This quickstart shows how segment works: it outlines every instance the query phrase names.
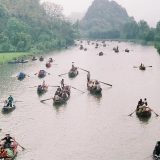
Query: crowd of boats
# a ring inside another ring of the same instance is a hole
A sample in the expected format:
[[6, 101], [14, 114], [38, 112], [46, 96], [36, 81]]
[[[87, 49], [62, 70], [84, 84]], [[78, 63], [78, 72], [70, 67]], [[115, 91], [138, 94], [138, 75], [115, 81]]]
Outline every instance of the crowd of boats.
[[[88, 71], [79, 67], [75, 67], [73, 62], [72, 61], [72, 66], [70, 70], [66, 73], [58, 75], [59, 76], [63, 75], [68, 74], [68, 76], [72, 78], [77, 76], [79, 73], [78, 69], [82, 70], [86, 72], [87, 72], [87, 88], [90, 93], [95, 94], [101, 94], [102, 90], [101, 84], [103, 84], [108, 85], [112, 87], [112, 85], [95, 79], [90, 79], [90, 71]], [[72, 86], [71, 86], [64, 84], [64, 79], [62, 79], [60, 83], [61, 83], [61, 86], [51, 86], [53, 87], [57, 87], [56, 91], [53, 97], [46, 99], [40, 101], [43, 102], [52, 99], [54, 104], [62, 104], [69, 100], [71, 95], [71, 88], [75, 89], [83, 93], [85, 93], [84, 92]], [[25, 149], [16, 142], [14, 138], [10, 137], [10, 135], [6, 134], [7, 139], [8, 140], [4, 139], [4, 143], [0, 144], [0, 159], [9, 160], [13, 159], [17, 153], [17, 148], [18, 144], [22, 149]], [[152, 110], [156, 115], [156, 116], [160, 116], [157, 114], [149, 107], [146, 99], [145, 98], [143, 102], [141, 98], [137, 106], [135, 111], [128, 116], [130, 116], [134, 113], [136, 112], [137, 117], [142, 117], [149, 118], [151, 115]], [[16, 102], [11, 95], [10, 95], [7, 100], [4, 101], [3, 110], [4, 111], [12, 111], [16, 106]], [[37, 86], [31, 87], [30, 88], [38, 87], [37, 88], [37, 92], [38, 94], [42, 94], [48, 91], [48, 89], [49, 85], [45, 84], [45, 82], [43, 79], [43, 83]], [[153, 152], [153, 155], [155, 159], [160, 160], [160, 141], [158, 142], [157, 142]], [[39, 78], [43, 78], [48, 74], [51, 74], [44, 70], [40, 70], [34, 75], [38, 75]], [[17, 77], [20, 81], [28, 76], [29, 77], [26, 73], [20, 72], [17, 76]], [[46, 62], [45, 66], [48, 68], [52, 66], [52, 62], [55, 61], [51, 58], [49, 58]], [[21, 61], [18, 59], [13, 61], [7, 62], [11, 64], [16, 63], [26, 63], [29, 61], [27, 60], [21, 60]], [[140, 70], [144, 70], [148, 67], [152, 67], [153, 66], [145, 66], [141, 62], [141, 66], [134, 66], [134, 68], [139, 68]], [[33, 56], [32, 61], [35, 61], [39, 59], [39, 61], [44, 61], [45, 58], [42, 56], [39, 57]], [[119, 52], [119, 48], [118, 46], [113, 48], [113, 50], [117, 53]], [[87, 48], [83, 47], [82, 43], [79, 49], [82, 50], [87, 51]], [[92, 44], [96, 44], [94, 48], [98, 48], [99, 45], [97, 40], [96, 43], [92, 42]], [[107, 45], [104, 40], [103, 42], [102, 40], [102, 46], [106, 48]], [[105, 54], [101, 52], [97, 55], [102, 56]], [[125, 48], [124, 52], [129, 52], [130, 50]], [[88, 45], [90, 45], [90, 41], [87, 41]], [[12, 143], [10, 140], [12, 139]], [[83, 43], [83, 41], [80, 42]]]

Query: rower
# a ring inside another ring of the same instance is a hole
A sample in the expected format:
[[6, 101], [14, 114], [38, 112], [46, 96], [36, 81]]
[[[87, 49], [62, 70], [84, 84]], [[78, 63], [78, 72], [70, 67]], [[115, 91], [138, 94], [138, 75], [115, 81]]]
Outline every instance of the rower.
[[87, 76], [87, 80], [89, 83], [90, 79], [90, 72], [88, 72]]
[[146, 97], [143, 102], [146, 106], [148, 105]]
[[61, 83], [61, 87], [63, 90], [64, 86], [64, 79], [62, 79], [60, 83]]
[[73, 61], [72, 63], [72, 70], [74, 71], [75, 70], [74, 63]]
[[12, 106], [12, 103], [13, 99], [11, 95], [10, 96], [9, 98], [8, 96], [8, 102], [7, 106], [10, 106], [8, 105]]
[[10, 148], [12, 144], [13, 140], [14, 141], [12, 137], [11, 138], [9, 133], [8, 133], [5, 135], [7, 136], [2, 139], [0, 140], [3, 141], [1, 140], [5, 140], [5, 145], [4, 143], [5, 147], [6, 148]]

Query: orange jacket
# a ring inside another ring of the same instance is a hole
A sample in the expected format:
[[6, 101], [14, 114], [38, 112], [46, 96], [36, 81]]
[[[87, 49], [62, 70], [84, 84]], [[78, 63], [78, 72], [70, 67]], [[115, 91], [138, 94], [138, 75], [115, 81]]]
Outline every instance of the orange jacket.
[[7, 150], [6, 152], [5, 148], [3, 152], [0, 152], [0, 158], [8, 156], [7, 155]]

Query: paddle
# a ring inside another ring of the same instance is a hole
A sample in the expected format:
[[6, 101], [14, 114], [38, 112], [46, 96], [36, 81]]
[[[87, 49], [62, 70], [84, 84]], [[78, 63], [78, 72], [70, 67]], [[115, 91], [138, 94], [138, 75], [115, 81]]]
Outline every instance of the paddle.
[[17, 102], [24, 102], [22, 101], [14, 101]]
[[78, 89], [71, 86], [70, 87], [79, 91], [83, 93], [86, 93]]
[[99, 82], [107, 85], [112, 86], [111, 84], [108, 84], [104, 82], [99, 81]]
[[153, 67], [151, 66], [145, 66], [148, 67]]
[[37, 73], [33, 74], [35, 75], [39, 74]]
[[59, 86], [49, 86], [52, 87], [61, 87]]
[[148, 108], [156, 114], [156, 116], [160, 116], [158, 114], [154, 112], [151, 108]]
[[133, 68], [140, 68], [137, 66], [133, 66]]
[[83, 69], [78, 67], [78, 68], [87, 72], [90, 72], [88, 71]]
[[135, 110], [134, 112], [128, 115], [129, 116], [130, 116], [137, 111]]
[[39, 86], [32, 86], [34, 87], [28, 87], [30, 88], [34, 88]]
[[68, 74], [68, 72], [60, 75], [57, 76], [59, 76], [63, 75]]
[[24, 146], [23, 148], [14, 138], [14, 141], [24, 150], [25, 150]]
[[26, 74], [29, 78], [30, 76]]
[[41, 100], [41, 102], [48, 101], [46, 100], [54, 99], [52, 98], [48, 98], [50, 99]]

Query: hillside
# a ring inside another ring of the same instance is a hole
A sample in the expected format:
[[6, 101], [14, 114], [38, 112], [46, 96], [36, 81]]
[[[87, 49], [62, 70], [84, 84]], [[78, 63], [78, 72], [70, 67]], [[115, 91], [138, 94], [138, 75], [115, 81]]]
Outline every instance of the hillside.
[[120, 6], [119, 4], [114, 1], [102, 0], [94, 0], [86, 13], [84, 17], [80, 22], [80, 29], [81, 29], [84, 31], [86, 31], [101, 30], [106, 31], [116, 29], [118, 29], [123, 23], [134, 21], [134, 19], [128, 16], [128, 15], [125, 9]]
[[53, 50], [57, 48], [61, 48], [74, 43], [74, 39], [76, 35], [76, 30], [72, 24], [63, 17], [61, 6], [51, 2], [45, 2], [40, 5], [40, 0], [0, 0], [0, 52], [32, 51], [49, 51]]

